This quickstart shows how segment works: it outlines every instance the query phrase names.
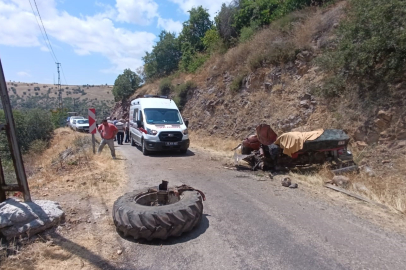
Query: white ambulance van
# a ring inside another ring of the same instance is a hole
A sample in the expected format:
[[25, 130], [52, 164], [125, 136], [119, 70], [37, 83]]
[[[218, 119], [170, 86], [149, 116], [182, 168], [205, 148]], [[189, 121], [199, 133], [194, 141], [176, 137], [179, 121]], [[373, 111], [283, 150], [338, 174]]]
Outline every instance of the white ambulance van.
[[146, 155], [153, 151], [179, 150], [182, 154], [186, 153], [190, 143], [188, 135], [188, 121], [184, 121], [174, 101], [164, 96], [157, 96], [147, 95], [142, 98], [137, 98], [131, 101], [129, 116], [129, 129], [131, 144], [133, 146], [139, 145], [142, 149], [143, 154]]

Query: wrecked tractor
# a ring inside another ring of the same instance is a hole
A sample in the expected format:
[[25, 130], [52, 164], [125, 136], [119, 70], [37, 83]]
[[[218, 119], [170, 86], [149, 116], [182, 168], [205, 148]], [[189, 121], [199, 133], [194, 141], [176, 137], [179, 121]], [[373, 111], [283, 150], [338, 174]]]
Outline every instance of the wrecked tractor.
[[322, 129], [309, 132], [288, 132], [278, 136], [269, 125], [261, 124], [256, 129], [256, 135], [252, 135], [243, 140], [242, 144], [238, 147], [241, 151], [241, 155], [235, 154], [235, 161], [243, 160], [249, 163], [253, 170], [257, 169], [268, 170], [279, 170], [285, 168], [290, 168], [300, 166], [306, 166], [316, 164], [323, 164], [327, 162], [331, 164], [332, 169], [336, 169], [353, 166], [354, 165], [352, 153], [346, 149], [350, 138], [343, 130], [333, 129]]
[[117, 199], [113, 207], [113, 219], [118, 232], [124, 237], [130, 236], [136, 239], [145, 239], [149, 240], [156, 239], [165, 239], [170, 236], [179, 236], [184, 232], [192, 230], [202, 219], [204, 195], [201, 191], [185, 185], [168, 188], [168, 181], [164, 181], [157, 187], [148, 188], [127, 193]]

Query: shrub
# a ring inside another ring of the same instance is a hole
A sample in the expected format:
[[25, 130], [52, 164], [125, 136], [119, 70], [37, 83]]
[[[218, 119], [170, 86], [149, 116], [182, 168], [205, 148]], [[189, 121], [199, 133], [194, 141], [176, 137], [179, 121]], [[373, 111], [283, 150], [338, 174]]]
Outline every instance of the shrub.
[[159, 87], [159, 91], [161, 95], [168, 95], [172, 92], [173, 88], [173, 86], [171, 80], [169, 78], [165, 78], [161, 80]]
[[328, 51], [317, 60], [317, 64], [332, 74], [346, 74], [345, 79], [363, 86], [364, 91], [371, 91], [379, 88], [378, 85], [386, 84], [398, 79], [403, 78], [406, 71], [406, 33], [404, 30], [406, 27], [406, 5], [405, 1], [399, 0], [386, 1], [384, 0], [351, 0], [347, 18], [340, 26], [338, 30], [337, 49]]
[[206, 61], [207, 60], [209, 59], [209, 55], [201, 54], [197, 54], [199, 55], [195, 55], [194, 59], [190, 63], [187, 69], [187, 71], [193, 73], [197, 71]]
[[332, 76], [325, 79], [323, 84], [321, 86], [311, 89], [311, 93], [321, 96], [329, 97], [333, 97], [341, 95], [345, 90], [345, 78], [341, 75], [335, 75], [337, 76]]
[[[13, 110], [13, 114], [16, 126], [16, 134], [18, 143], [23, 153], [28, 151], [33, 141], [38, 140], [49, 141], [52, 136], [54, 127], [52, 121], [50, 112], [46, 110], [36, 109], [28, 110], [23, 112], [19, 111]], [[7, 145], [8, 145], [6, 137], [3, 132], [0, 136], [0, 147], [3, 149], [8, 149]], [[1, 109], [0, 114], [0, 121], [4, 123], [4, 113]]]
[[240, 74], [235, 77], [230, 85], [230, 90], [233, 92], [237, 92], [241, 89], [242, 85], [242, 84], [244, 80], [247, 75], [247, 74], [243, 73], [245, 74]]
[[40, 94], [37, 92], [34, 94], [37, 96]]
[[205, 35], [202, 39], [203, 44], [206, 50], [210, 52], [212, 52], [218, 50], [221, 45], [221, 39], [218, 31], [214, 28], [210, 29], [211, 30], [206, 31]]
[[33, 154], [41, 154], [46, 150], [48, 146], [48, 142], [43, 140], [35, 140], [31, 142], [29, 148], [29, 152]]
[[252, 36], [254, 35], [256, 31], [256, 27], [254, 26], [247, 26], [249, 27], [244, 27], [242, 28], [240, 33], [239, 42], [242, 43], [251, 40]]
[[196, 72], [206, 61], [210, 56], [207, 54], [203, 54], [199, 53], [197, 54], [189, 53], [185, 53], [182, 57], [182, 59], [180, 63], [180, 69], [186, 72], [192, 73]]
[[177, 86], [175, 90], [177, 95], [175, 96], [174, 100], [177, 105], [179, 109], [179, 110], [183, 110], [184, 106], [185, 106], [187, 101], [188, 95], [192, 89], [196, 88], [196, 84], [192, 81], [188, 81], [185, 83], [181, 84]]

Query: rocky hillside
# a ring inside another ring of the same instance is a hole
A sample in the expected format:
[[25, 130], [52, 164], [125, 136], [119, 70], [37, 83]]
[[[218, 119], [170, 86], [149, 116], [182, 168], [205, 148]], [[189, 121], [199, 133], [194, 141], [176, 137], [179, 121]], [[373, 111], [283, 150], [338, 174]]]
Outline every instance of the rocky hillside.
[[[335, 48], [336, 30], [345, 18], [347, 5], [347, 1], [340, 1], [323, 8], [310, 8], [293, 13], [259, 32], [249, 41], [229, 50], [224, 54], [214, 54], [196, 74], [177, 74], [168, 78], [173, 86], [171, 94], [176, 102], [181, 95], [185, 101], [182, 114], [190, 120], [190, 130], [203, 137], [229, 139], [242, 139], [254, 132], [254, 128], [260, 123], [268, 123], [279, 133], [291, 131], [307, 131], [320, 128], [343, 128], [351, 137], [351, 147], [359, 164], [363, 166], [361, 176], [357, 177], [361, 192], [380, 201], [391, 200], [390, 205], [403, 212], [406, 208], [405, 200], [387, 195], [406, 191], [402, 175], [406, 174], [406, 169], [403, 164], [406, 160], [406, 85], [402, 80], [389, 85], [386, 90], [372, 96], [353, 91], [331, 97], [324, 96], [318, 91], [329, 74], [318, 66], [317, 59], [329, 49]], [[134, 94], [160, 94], [160, 81], [145, 85]], [[114, 115], [120, 116], [127, 113], [127, 107], [117, 104]], [[181, 86], [187, 82], [193, 82], [193, 87], [185, 91]]]

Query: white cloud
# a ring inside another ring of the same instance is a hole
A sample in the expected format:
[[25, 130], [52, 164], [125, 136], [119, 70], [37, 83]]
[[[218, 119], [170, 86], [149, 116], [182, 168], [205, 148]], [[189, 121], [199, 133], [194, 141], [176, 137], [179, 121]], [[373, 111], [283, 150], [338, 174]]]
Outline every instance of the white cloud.
[[194, 7], [202, 6], [207, 9], [212, 18], [214, 18], [215, 14], [220, 10], [221, 6], [224, 1], [214, 0], [207, 0], [203, 1], [197, 0], [169, 0], [172, 2], [179, 5], [179, 6], [185, 14], [186, 13]]
[[157, 22], [157, 26], [162, 28], [169, 32], [173, 32], [177, 33], [177, 34], [181, 32], [183, 26], [181, 22], [172, 20], [173, 19], [164, 19], [160, 17], [159, 17]]
[[[102, 14], [97, 14], [93, 16], [86, 16], [76, 17], [71, 15], [66, 12], [57, 12], [54, 0], [43, 0], [37, 2], [46, 29], [51, 41], [55, 39], [70, 45], [78, 55], [86, 55], [97, 53], [109, 59], [113, 66], [107, 70], [116, 74], [121, 72], [126, 68], [130, 68], [134, 70], [143, 64], [141, 58], [146, 51], [150, 51], [154, 43], [155, 35], [151, 33], [139, 31], [131, 31], [121, 28], [115, 27], [112, 19], [112, 11], [110, 10]], [[5, 0], [0, 0], [0, 25], [9, 27], [0, 27], [0, 44], [15, 46], [38, 46], [42, 50], [46, 50], [46, 47], [42, 40], [40, 32], [30, 7], [28, 1], [21, 1], [13, 0], [15, 3]], [[56, 54], [62, 53], [59, 49]], [[57, 48], [55, 44], [53, 46], [54, 50]]]
[[158, 11], [158, 5], [155, 1], [151, 0], [116, 0], [116, 6], [118, 13], [117, 17], [117, 21], [125, 22], [130, 23], [134, 23], [140, 25], [147, 25], [151, 23], [152, 19], [154, 19], [158, 14], [157, 9]]
[[21, 72], [17, 72], [17, 75], [21, 77], [31, 77], [31, 73], [30, 75], [29, 73], [24, 71], [19, 71]]
[[24, 47], [37, 46], [41, 45], [36, 35], [40, 34], [39, 29], [35, 21], [35, 18], [32, 13], [30, 13], [24, 9], [19, 9], [19, 6], [11, 3], [7, 4], [2, 1], [0, 1], [0, 44], [12, 46], [19, 46]]
[[[154, 43], [155, 35], [147, 32], [134, 32], [119, 28], [115, 28], [111, 20], [98, 15], [81, 19], [73, 17], [66, 13], [63, 13], [59, 20], [48, 26], [49, 30], [55, 38], [72, 46], [77, 54], [82, 55], [87, 55], [93, 53], [99, 53], [107, 57], [115, 66], [114, 70], [121, 72], [126, 68], [134, 69], [143, 64], [141, 58], [147, 50], [151, 49]], [[70, 25], [65, 25], [68, 20]]]

